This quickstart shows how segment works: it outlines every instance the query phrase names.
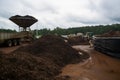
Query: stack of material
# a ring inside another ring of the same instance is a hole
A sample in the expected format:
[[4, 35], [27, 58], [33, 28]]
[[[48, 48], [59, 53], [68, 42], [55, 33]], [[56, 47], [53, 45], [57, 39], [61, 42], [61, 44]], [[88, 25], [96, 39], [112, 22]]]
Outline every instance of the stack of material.
[[68, 43], [72, 45], [88, 45], [89, 44], [88, 40], [81, 36], [75, 36], [73, 37], [69, 37], [68, 39]]
[[120, 37], [120, 31], [110, 31], [107, 33], [105, 33], [101, 35], [95, 35], [98, 37]]
[[[20, 48], [8, 55], [4, 55], [2, 53], [0, 56], [0, 80], [61, 80], [59, 79], [63, 80], [63, 79], [64, 78], [58, 78], [54, 77], [61, 73], [61, 68], [68, 64], [72, 63], [76, 63], [85, 59], [89, 57], [90, 56], [86, 54], [87, 57], [83, 57], [78, 54], [78, 51], [77, 51], [70, 46], [68, 45], [70, 44], [65, 43], [63, 39], [59, 37], [51, 35], [47, 35], [42, 37], [37, 41], [30, 45], [25, 46]], [[65, 80], [67, 80], [68, 79], [64, 79]]]
[[120, 31], [110, 31], [110, 32], [102, 34], [103, 35], [99, 35], [95, 36], [94, 44], [94, 48], [98, 51], [103, 52], [101, 53], [106, 53], [106, 54], [120, 58], [120, 48], [119, 50], [120, 44]]

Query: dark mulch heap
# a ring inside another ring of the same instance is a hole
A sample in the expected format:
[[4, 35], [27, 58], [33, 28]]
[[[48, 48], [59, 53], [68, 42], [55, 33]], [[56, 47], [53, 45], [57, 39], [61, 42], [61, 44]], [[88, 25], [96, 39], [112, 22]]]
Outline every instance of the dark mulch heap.
[[120, 37], [120, 31], [112, 31], [112, 30], [108, 32], [100, 35], [95, 35], [98, 37]]
[[88, 40], [85, 38], [81, 36], [75, 36], [73, 37], [69, 37], [68, 39], [68, 43], [71, 45], [89, 45], [89, 40]]
[[[61, 80], [59, 79], [64, 80], [70, 79], [67, 76], [67, 78], [65, 77], [58, 78], [54, 77], [61, 73], [61, 68], [68, 64], [72, 63], [76, 63], [81, 61], [83, 60], [82, 56], [79, 55], [77, 50], [73, 49], [69, 44], [64, 42], [64, 40], [60, 37], [52, 35], [47, 35], [40, 38], [40, 39], [33, 43], [33, 44], [22, 47], [21, 47], [13, 52], [11, 53], [13, 54], [6, 55], [0, 54], [0, 80]], [[87, 55], [85, 55], [89, 57], [84, 57], [86, 58], [90, 57]]]

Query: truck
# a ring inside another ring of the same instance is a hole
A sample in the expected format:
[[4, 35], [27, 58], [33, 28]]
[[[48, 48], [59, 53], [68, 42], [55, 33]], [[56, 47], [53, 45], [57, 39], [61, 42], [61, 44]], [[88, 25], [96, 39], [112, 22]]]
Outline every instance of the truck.
[[92, 38], [93, 34], [93, 32], [86, 32], [86, 35], [85, 36], [88, 40]]
[[110, 32], [106, 34], [98, 36], [96, 35], [93, 39], [94, 43], [93, 41], [94, 47], [94, 49], [98, 51], [106, 54], [114, 57], [120, 58], [120, 32], [118, 31], [116, 32]]
[[22, 44], [20, 43], [26, 41], [31, 41], [33, 38], [32, 34], [28, 33], [30, 32], [24, 31], [26, 32], [22, 31], [24, 32], [12, 32], [14, 33], [6, 32], [0, 32], [0, 44], [3, 45], [4, 45], [9, 47], [14, 46]]

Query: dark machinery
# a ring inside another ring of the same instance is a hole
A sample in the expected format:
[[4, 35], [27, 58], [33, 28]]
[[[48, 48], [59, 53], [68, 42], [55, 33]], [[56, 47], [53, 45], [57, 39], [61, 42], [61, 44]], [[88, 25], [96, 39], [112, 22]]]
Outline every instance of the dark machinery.
[[37, 22], [38, 20], [35, 18], [31, 16], [28, 15], [24, 16], [16, 15], [9, 18], [12, 22], [13, 22], [19, 26], [19, 28], [23, 28], [19, 30], [22, 31], [27, 31], [27, 27], [29, 31], [30, 30], [30, 26]]
[[38, 20], [35, 18], [31, 16], [28, 15], [24, 16], [16, 15], [9, 18], [12, 22], [13, 22], [19, 26], [20, 35], [19, 33], [19, 35], [23, 36], [22, 41], [31, 41], [34, 37], [34, 36], [31, 31], [30, 26], [37, 22]]
[[19, 30], [20, 32], [11, 33], [7, 32], [0, 32], [0, 44], [4, 44], [10, 47], [11, 46], [15, 46], [21, 44], [21, 42], [27, 42], [25, 41], [29, 42], [28, 41], [30, 42], [34, 40], [34, 36], [31, 31], [30, 28], [30, 26], [34, 24], [34, 23], [38, 21], [38, 20], [33, 17], [28, 15], [24, 16], [15, 15], [17, 16], [13, 16], [9, 18], [10, 20], [19, 26]]

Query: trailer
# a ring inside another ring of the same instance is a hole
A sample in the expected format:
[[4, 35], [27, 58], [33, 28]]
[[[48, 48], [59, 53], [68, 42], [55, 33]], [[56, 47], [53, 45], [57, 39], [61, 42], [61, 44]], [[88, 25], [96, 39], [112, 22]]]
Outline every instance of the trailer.
[[20, 41], [21, 39], [18, 35], [17, 37], [18, 33], [12, 33], [4, 32], [0, 32], [0, 44], [3, 44], [10, 47], [10, 46], [14, 45], [15, 46], [20, 44], [22, 42]]
[[0, 44], [3, 45], [10, 47], [13, 46], [19, 45], [23, 42], [29, 42], [33, 40], [34, 38], [33, 34], [29, 32], [25, 31], [21, 31], [23, 32], [16, 32], [12, 33], [8, 32], [0, 32]]

